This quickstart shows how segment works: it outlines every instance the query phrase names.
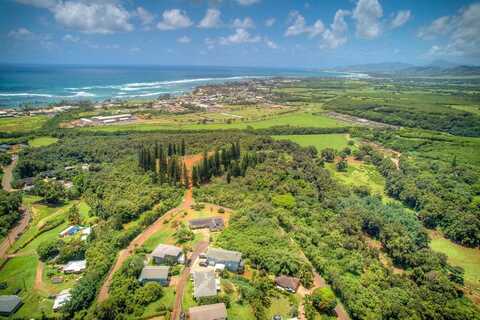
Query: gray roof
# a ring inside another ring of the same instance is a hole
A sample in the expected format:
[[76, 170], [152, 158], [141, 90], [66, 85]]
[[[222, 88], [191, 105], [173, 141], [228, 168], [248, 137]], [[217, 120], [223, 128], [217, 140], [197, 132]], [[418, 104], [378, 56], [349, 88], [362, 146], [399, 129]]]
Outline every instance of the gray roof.
[[140, 275], [139, 278], [140, 281], [145, 280], [163, 280], [168, 279], [169, 270], [169, 266], [145, 266], [142, 270]]
[[3, 295], [1, 296], [0, 297], [0, 313], [9, 314], [15, 311], [22, 303], [21, 299], [18, 296], [14, 295]]
[[190, 320], [218, 320], [227, 318], [227, 312], [226, 307], [224, 303], [216, 303], [218, 304], [205, 305], [201, 306], [193, 307], [189, 309], [189, 316]]
[[224, 222], [223, 217], [219, 216], [215, 217], [203, 218], [196, 219], [193, 219], [189, 221], [189, 226], [192, 228], [205, 228], [216, 229], [223, 228], [224, 226]]
[[216, 279], [216, 275], [214, 270], [210, 270], [206, 271], [196, 271], [193, 273], [194, 287], [194, 295], [196, 298], [203, 297], [213, 296], [217, 294]]
[[176, 257], [180, 254], [182, 253], [182, 249], [178, 247], [171, 245], [163, 244], [159, 244], [153, 251], [151, 255], [153, 257], [163, 258], [166, 256], [172, 256]]
[[242, 253], [235, 251], [226, 250], [218, 248], [214, 248], [210, 247], [207, 250], [206, 255], [208, 259], [211, 259], [223, 261], [239, 262], [241, 261]]

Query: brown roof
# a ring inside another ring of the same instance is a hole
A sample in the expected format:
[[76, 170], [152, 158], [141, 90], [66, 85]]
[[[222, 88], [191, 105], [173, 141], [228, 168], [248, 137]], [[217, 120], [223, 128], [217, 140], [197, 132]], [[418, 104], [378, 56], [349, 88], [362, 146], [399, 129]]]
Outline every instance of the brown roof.
[[224, 303], [218, 303], [216, 304], [206, 305], [195, 307], [189, 308], [189, 316], [190, 320], [223, 320], [227, 318], [227, 313], [226, 308]]
[[300, 281], [298, 278], [285, 276], [280, 276], [275, 278], [275, 283], [279, 286], [283, 288], [288, 288], [292, 289], [296, 291], [300, 283]]

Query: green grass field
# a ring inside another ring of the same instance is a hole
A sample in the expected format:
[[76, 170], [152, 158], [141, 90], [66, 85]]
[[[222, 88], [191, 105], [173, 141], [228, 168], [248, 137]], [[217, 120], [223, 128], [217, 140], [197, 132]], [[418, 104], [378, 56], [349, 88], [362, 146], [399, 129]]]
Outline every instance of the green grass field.
[[268, 119], [255, 121], [235, 121], [230, 124], [226, 123], [209, 123], [205, 124], [193, 123], [188, 124], [176, 123], [161, 123], [157, 124], [153, 123], [140, 123], [121, 125], [100, 126], [83, 128], [82, 130], [105, 131], [110, 132], [132, 130], [143, 131], [166, 130], [210, 130], [233, 129], [245, 129], [250, 126], [256, 129], [273, 127], [274, 126], [283, 126], [287, 125], [299, 127], [310, 127], [325, 128], [342, 127], [347, 126], [347, 124], [323, 115], [315, 115], [307, 113], [291, 113], [284, 115], [280, 115]]
[[31, 147], [42, 147], [50, 145], [55, 143], [59, 140], [58, 139], [53, 137], [44, 136], [42, 137], [38, 137], [33, 139], [28, 142]]
[[304, 147], [309, 146], [313, 146], [319, 151], [325, 148], [333, 148], [337, 150], [341, 150], [349, 145], [347, 143], [349, 139], [347, 134], [316, 134], [312, 135], [276, 135], [271, 137], [278, 140], [284, 140], [282, 139], [290, 140]]
[[377, 170], [373, 165], [361, 163], [349, 164], [348, 168], [346, 172], [339, 172], [336, 170], [335, 163], [327, 163], [325, 166], [332, 174], [334, 178], [343, 183], [349, 186], [365, 186], [369, 187], [372, 194], [379, 194], [385, 196], [384, 188], [385, 184], [385, 179]]
[[48, 116], [23, 116], [25, 117], [8, 118], [0, 119], [0, 132], [7, 132], [11, 133], [16, 132], [29, 132], [38, 129], [48, 120]]
[[430, 234], [432, 239], [430, 246], [435, 251], [443, 253], [448, 256], [448, 262], [453, 265], [462, 267], [465, 271], [465, 284], [470, 287], [480, 292], [480, 249], [469, 248], [456, 244], [445, 238], [438, 232], [431, 232]]

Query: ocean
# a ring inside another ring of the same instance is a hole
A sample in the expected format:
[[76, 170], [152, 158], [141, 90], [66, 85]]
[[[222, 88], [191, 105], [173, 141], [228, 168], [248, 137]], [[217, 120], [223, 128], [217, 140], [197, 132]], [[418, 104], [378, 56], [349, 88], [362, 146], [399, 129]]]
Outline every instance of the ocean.
[[42, 106], [54, 102], [74, 100], [83, 100], [102, 101], [108, 99], [152, 99], [162, 94], [181, 94], [189, 91], [199, 85], [221, 83], [251, 78], [273, 77], [277, 76], [288, 77], [342, 77], [363, 76], [346, 73], [327, 72], [323, 71], [267, 68], [189, 66], [101, 66], [47, 65], [0, 65], [0, 108], [28, 106]]

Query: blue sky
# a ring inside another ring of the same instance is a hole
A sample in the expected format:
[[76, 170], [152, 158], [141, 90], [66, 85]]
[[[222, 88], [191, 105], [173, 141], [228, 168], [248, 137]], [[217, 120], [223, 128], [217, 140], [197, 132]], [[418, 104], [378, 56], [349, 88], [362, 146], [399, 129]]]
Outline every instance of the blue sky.
[[0, 0], [0, 62], [80, 64], [130, 64], [197, 65], [300, 67], [327, 67], [343, 65], [397, 61], [418, 64], [425, 64], [438, 59], [461, 63], [480, 64], [480, 2], [456, 0], [341, 0], [337, 1], [315, 0], [162, 0], [155, 1], [123, 0]]

